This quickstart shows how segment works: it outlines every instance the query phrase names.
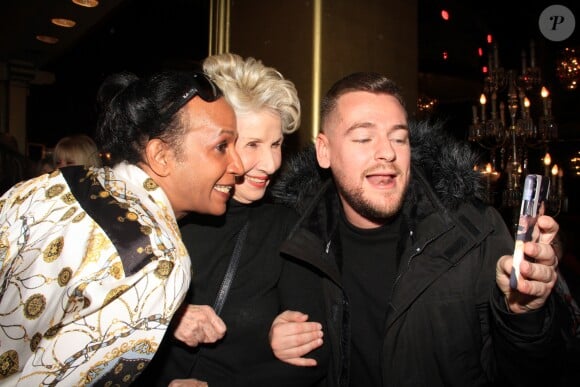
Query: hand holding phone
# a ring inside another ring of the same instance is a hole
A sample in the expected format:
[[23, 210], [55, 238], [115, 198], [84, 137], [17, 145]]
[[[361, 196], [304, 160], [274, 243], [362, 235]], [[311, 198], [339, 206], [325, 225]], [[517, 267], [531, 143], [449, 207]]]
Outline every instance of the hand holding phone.
[[520, 265], [524, 257], [524, 243], [532, 240], [534, 227], [539, 216], [544, 214], [545, 206], [545, 202], [549, 194], [550, 178], [540, 175], [532, 174], [526, 176], [524, 185], [518, 226], [515, 239], [515, 245], [513, 257], [513, 266], [510, 278], [510, 287], [516, 290], [518, 282], [521, 278], [520, 269]]

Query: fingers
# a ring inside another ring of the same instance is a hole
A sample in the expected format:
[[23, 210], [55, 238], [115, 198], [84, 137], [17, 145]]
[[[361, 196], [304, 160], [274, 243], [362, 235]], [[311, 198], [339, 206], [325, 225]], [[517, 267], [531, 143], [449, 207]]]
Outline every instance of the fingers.
[[539, 217], [536, 224], [540, 232], [539, 238], [538, 239], [538, 243], [542, 243], [549, 244], [554, 241], [556, 237], [559, 230], [559, 226], [557, 222], [553, 218], [549, 216], [544, 215]]
[[307, 315], [299, 312], [287, 311], [279, 315], [273, 322], [270, 332], [270, 342], [274, 355], [279, 359], [291, 364], [299, 366], [313, 366], [317, 364], [315, 359], [305, 358], [301, 357], [321, 346], [323, 342], [323, 335], [321, 323], [304, 321]]
[[512, 272], [512, 266], [513, 260], [512, 256], [503, 256], [497, 261], [496, 268], [496, 280], [497, 284], [501, 291], [505, 294], [509, 293], [510, 289], [510, 281], [509, 281], [511, 270]]
[[317, 364], [315, 359], [305, 358], [301, 357], [322, 345], [323, 341], [321, 336], [322, 332], [314, 334], [312, 333], [307, 333], [286, 338], [291, 339], [285, 342], [281, 341], [278, 343], [272, 343], [272, 349], [275, 356], [279, 359], [294, 365], [305, 366], [314, 366]]
[[528, 242], [524, 244], [524, 252], [526, 256], [534, 262], [537, 263], [548, 266], [557, 266], [558, 260], [556, 252], [554, 248], [551, 244], [541, 243]]
[[181, 311], [181, 316], [173, 335], [179, 340], [190, 346], [196, 346], [202, 343], [211, 343], [215, 342], [223, 337], [226, 331], [225, 324], [212, 308], [206, 305], [185, 305]]
[[520, 265], [520, 269], [523, 280], [518, 282], [518, 291], [524, 294], [541, 298], [547, 298], [554, 286], [557, 278], [556, 265], [549, 266], [539, 263], [533, 263], [525, 261]]
[[297, 357], [299, 358], [293, 358], [285, 359], [284, 361], [289, 364], [296, 366], [307, 367], [313, 367], [317, 365], [317, 361], [315, 359], [309, 358]]
[[297, 311], [286, 310], [277, 316], [273, 323], [273, 325], [281, 322], [304, 322], [308, 320], [308, 315], [301, 312]]

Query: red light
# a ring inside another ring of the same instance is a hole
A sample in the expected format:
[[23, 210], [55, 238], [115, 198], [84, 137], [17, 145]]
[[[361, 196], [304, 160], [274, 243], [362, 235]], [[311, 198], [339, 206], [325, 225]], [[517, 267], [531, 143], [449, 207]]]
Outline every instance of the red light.
[[442, 57], [443, 55], [443, 59], [446, 60], [448, 59], [448, 52], [446, 51], [444, 51]]
[[478, 56], [481, 56], [479, 57], [483, 56], [483, 50], [480, 46], [480, 48], [478, 48]]
[[486, 74], [487, 72], [488, 74], [488, 68], [487, 66], [483, 66], [482, 71], [482, 73]]
[[441, 11], [441, 16], [443, 19], [443, 20], [447, 21], [449, 20], [449, 16], [450, 16], [448, 11], [444, 10]]
[[493, 38], [491, 34], [488, 34], [487, 37], [487, 43], [491, 44], [493, 42]]

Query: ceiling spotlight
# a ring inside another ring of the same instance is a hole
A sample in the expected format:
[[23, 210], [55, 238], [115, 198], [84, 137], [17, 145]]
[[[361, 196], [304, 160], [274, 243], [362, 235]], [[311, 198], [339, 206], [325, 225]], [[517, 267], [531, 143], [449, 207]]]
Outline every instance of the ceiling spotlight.
[[51, 21], [55, 25], [67, 28], [71, 28], [75, 26], [76, 24], [76, 22], [72, 20], [63, 18], [52, 18]]
[[90, 8], [98, 6], [99, 4], [98, 0], [72, 0], [73, 3], [78, 5], [81, 6]]
[[36, 39], [44, 43], [49, 44], [55, 44], [60, 40], [57, 38], [52, 36], [44, 35], [38, 35], [37, 34]]

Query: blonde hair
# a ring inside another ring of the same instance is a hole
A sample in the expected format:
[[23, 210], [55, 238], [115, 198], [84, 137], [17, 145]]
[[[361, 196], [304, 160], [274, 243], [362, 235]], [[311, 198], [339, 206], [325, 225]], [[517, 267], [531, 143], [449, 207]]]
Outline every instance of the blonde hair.
[[78, 165], [99, 167], [102, 165], [98, 149], [94, 141], [89, 136], [82, 134], [78, 135], [75, 135], [64, 137], [56, 144], [53, 155], [54, 163], [56, 166], [61, 160], [66, 165]]
[[300, 124], [300, 116], [301, 110], [300, 103], [295, 85], [285, 78], [275, 68], [264, 66], [262, 62], [251, 57], [244, 59], [240, 55], [229, 53], [208, 56], [203, 63], [203, 70], [220, 88], [223, 92], [227, 101], [231, 104], [237, 114], [267, 109], [271, 110], [280, 115], [282, 126], [282, 132], [287, 135], [297, 130]]

